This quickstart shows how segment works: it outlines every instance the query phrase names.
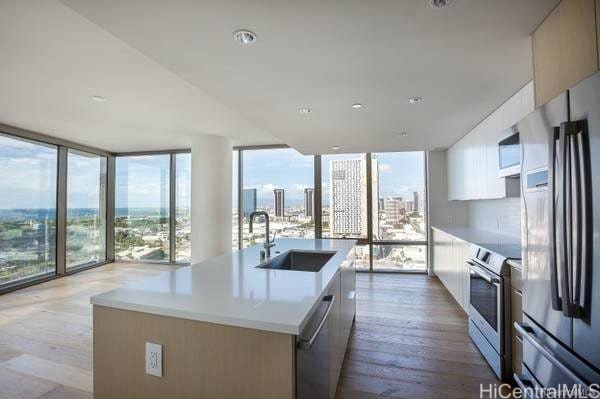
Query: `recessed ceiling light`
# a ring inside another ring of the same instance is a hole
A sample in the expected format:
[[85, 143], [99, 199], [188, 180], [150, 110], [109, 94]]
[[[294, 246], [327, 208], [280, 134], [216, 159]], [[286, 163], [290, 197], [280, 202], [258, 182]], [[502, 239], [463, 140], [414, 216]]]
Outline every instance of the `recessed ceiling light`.
[[92, 100], [98, 102], [105, 102], [108, 100], [105, 97], [97, 95], [94, 95], [89, 98]]
[[342, 147], [338, 146], [332, 146], [331, 149], [334, 150], [338, 150]]
[[312, 109], [307, 107], [303, 108], [300, 108], [298, 111], [299, 113], [304, 114], [308, 114], [312, 112]]
[[359, 109], [363, 107], [364, 106], [360, 103], [356, 103], [352, 105], [352, 108], [357, 109]]
[[430, 6], [433, 8], [443, 8], [449, 6], [452, 1], [453, 0], [430, 0]]
[[414, 96], [416, 97], [410, 97], [408, 100], [409, 103], [412, 104], [418, 103], [422, 101], [422, 98], [420, 97]]
[[245, 45], [254, 43], [257, 39], [256, 34], [248, 30], [239, 30], [235, 32], [234, 32], [233, 36], [235, 40], [241, 44]]

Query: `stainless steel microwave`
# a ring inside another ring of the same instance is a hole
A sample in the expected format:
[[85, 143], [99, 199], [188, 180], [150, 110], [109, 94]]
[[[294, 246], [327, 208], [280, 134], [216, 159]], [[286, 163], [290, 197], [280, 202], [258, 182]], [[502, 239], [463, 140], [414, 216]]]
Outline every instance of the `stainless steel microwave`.
[[498, 144], [499, 162], [499, 177], [506, 177], [520, 174], [521, 153], [520, 146], [519, 133], [515, 128], [510, 128], [503, 132], [503, 133], [499, 138]]

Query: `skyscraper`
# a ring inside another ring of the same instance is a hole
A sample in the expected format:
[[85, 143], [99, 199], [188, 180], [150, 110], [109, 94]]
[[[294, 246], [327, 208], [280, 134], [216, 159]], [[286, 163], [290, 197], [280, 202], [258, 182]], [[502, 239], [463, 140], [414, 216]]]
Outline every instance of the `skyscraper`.
[[244, 188], [243, 191], [243, 217], [249, 217], [252, 212], [256, 211], [257, 203], [257, 188]]
[[308, 217], [314, 218], [314, 188], [305, 188], [304, 191], [304, 202], [305, 216]]
[[284, 216], [285, 208], [285, 193], [284, 189], [274, 189], [274, 201], [275, 215], [276, 217], [280, 217]]
[[414, 212], [418, 212], [420, 209], [419, 196], [417, 191], [413, 192], [413, 210]]
[[361, 159], [343, 159], [341, 160], [331, 160], [329, 167], [330, 207], [330, 224], [331, 232], [334, 236], [338, 235], [359, 235], [362, 231], [362, 216], [361, 207], [362, 203], [361, 186]]

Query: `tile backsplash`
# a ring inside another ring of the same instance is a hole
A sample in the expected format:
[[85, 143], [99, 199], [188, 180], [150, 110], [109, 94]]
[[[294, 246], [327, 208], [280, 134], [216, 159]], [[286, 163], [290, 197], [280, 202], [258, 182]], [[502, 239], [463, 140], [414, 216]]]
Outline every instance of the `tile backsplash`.
[[507, 237], [507, 242], [519, 242], [521, 230], [520, 227], [521, 220], [520, 205], [520, 198], [505, 198], [505, 199], [469, 201], [469, 223], [471, 227], [500, 234]]

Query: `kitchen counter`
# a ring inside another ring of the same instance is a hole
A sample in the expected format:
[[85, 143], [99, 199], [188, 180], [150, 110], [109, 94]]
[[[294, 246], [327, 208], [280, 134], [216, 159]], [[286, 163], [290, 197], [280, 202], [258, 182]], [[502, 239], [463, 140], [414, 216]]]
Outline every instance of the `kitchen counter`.
[[477, 245], [478, 246], [510, 259], [521, 259], [521, 245], [516, 242], [513, 243], [507, 242], [507, 237], [502, 235], [470, 227], [444, 226], [431, 226], [433, 228], [446, 233], [458, 239], [468, 243]]
[[292, 249], [301, 250], [336, 251], [336, 253], [319, 272], [306, 272], [255, 268], [259, 265], [259, 254], [262, 244], [171, 271], [92, 297], [91, 304], [112, 308], [211, 323], [298, 335], [304, 326], [312, 310], [316, 307], [355, 244], [354, 240], [302, 239], [278, 239], [271, 251], [271, 258]]

